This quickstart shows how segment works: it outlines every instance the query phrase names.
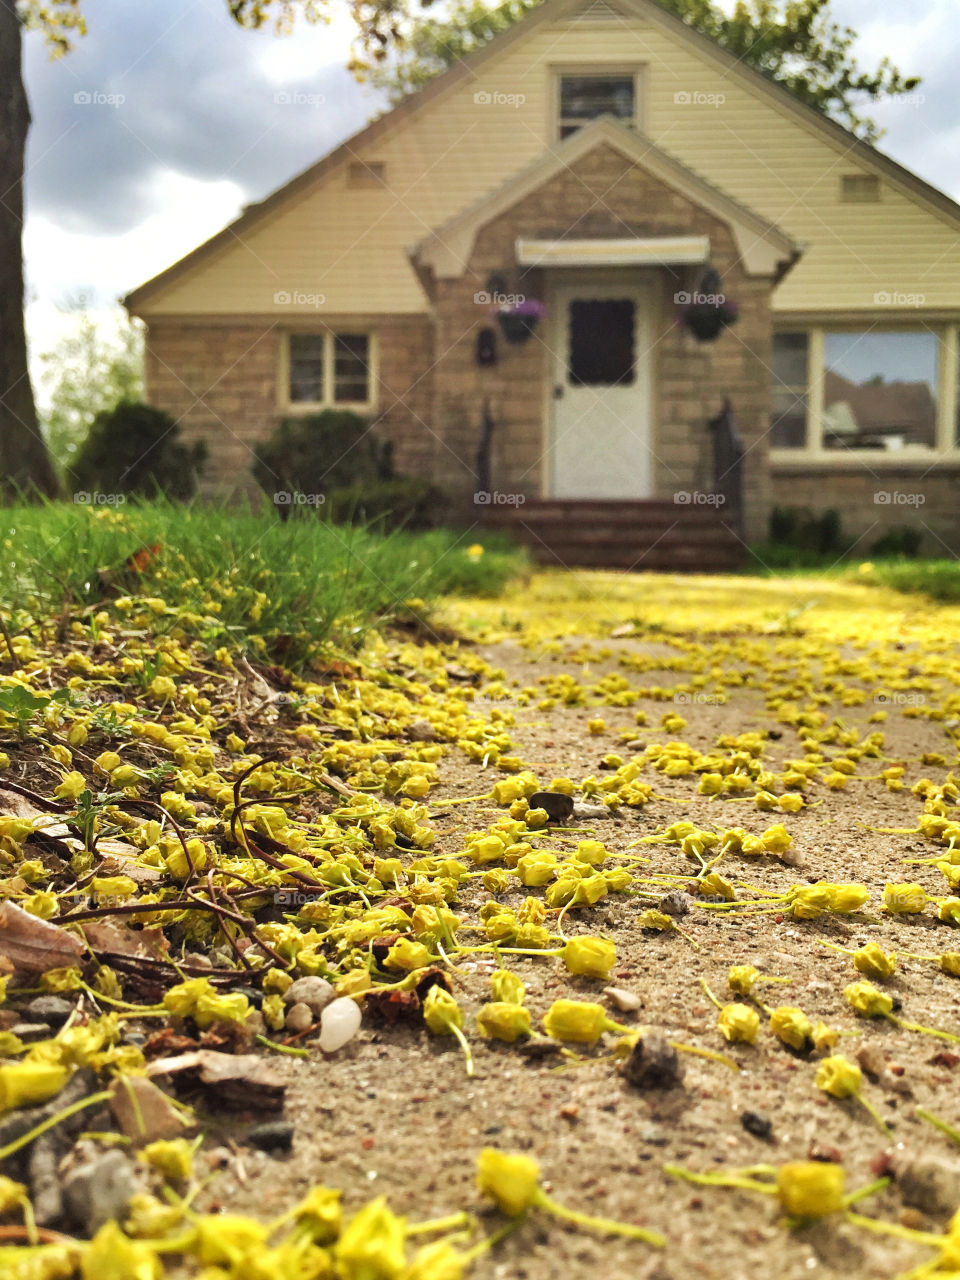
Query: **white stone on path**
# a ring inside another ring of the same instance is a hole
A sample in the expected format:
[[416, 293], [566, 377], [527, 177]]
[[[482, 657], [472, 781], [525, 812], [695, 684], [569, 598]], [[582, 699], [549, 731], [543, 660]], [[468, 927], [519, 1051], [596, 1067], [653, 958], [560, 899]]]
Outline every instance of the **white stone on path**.
[[356, 1035], [361, 1025], [361, 1011], [359, 1006], [351, 997], [341, 997], [332, 1001], [322, 1012], [319, 1045], [324, 1053], [334, 1053]]

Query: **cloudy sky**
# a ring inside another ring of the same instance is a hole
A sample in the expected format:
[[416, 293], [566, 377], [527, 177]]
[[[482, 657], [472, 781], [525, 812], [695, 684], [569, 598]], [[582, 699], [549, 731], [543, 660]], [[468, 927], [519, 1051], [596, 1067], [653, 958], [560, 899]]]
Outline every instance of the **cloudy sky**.
[[[88, 33], [66, 58], [50, 63], [38, 32], [26, 35], [27, 84], [34, 118], [28, 156], [26, 243], [30, 331], [34, 358], [62, 328], [57, 307], [82, 294], [92, 308], [108, 310], [119, 296], [163, 268], [364, 124], [381, 106], [373, 91], [358, 86], [345, 70], [352, 33], [345, 0], [331, 0], [332, 23], [316, 28], [301, 23], [291, 37], [241, 30], [229, 19], [226, 0], [83, 0]], [[881, 147], [949, 194], [960, 198], [960, 117], [956, 110], [956, 0], [832, 0], [837, 18], [860, 32], [858, 56], [869, 67], [888, 54], [904, 72], [923, 75], [924, 85], [908, 102], [880, 103], [873, 112], [887, 132]]]

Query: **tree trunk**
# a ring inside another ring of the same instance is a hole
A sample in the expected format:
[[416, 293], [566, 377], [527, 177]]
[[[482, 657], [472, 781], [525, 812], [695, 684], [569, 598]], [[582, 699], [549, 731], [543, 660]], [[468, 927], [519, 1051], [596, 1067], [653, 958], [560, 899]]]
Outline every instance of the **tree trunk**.
[[39, 428], [28, 369], [23, 307], [24, 297], [22, 244], [24, 156], [30, 116], [21, 70], [22, 29], [16, 10], [16, 0], [0, 0], [0, 493], [17, 489], [53, 495], [60, 489], [47, 447]]

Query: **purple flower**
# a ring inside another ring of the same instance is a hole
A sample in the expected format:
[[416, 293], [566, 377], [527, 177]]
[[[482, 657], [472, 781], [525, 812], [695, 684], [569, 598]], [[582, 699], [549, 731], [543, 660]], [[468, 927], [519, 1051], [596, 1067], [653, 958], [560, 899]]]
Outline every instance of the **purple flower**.
[[546, 312], [546, 307], [542, 302], [536, 299], [526, 299], [514, 303], [498, 307], [497, 313], [503, 315], [522, 317], [533, 320], [539, 320], [543, 318]]

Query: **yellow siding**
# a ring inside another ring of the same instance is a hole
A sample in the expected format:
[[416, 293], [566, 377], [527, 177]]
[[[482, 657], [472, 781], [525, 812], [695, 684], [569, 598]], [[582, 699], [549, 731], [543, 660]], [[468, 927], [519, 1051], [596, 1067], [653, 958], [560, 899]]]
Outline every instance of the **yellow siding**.
[[[259, 226], [151, 299], [144, 314], [314, 314], [314, 302], [275, 305], [274, 294], [283, 291], [324, 296], [320, 313], [423, 312], [427, 305], [406, 256], [406, 248], [537, 158], [552, 141], [552, 68], [557, 64], [643, 64], [641, 127], [663, 149], [807, 246], [805, 254], [775, 293], [777, 311], [874, 310], [876, 293], [922, 295], [925, 308], [960, 309], [960, 227], [882, 177], [880, 204], [844, 204], [839, 200], [840, 174], [867, 171], [839, 145], [674, 33], [651, 24], [605, 23], [541, 26], [481, 64], [477, 72], [415, 112], [403, 114], [391, 130], [356, 152], [353, 158], [386, 163], [386, 190], [347, 188], [344, 167], [270, 217]], [[477, 103], [477, 94], [523, 95], [519, 105]], [[719, 105], [677, 103], [677, 93], [713, 96]]]

